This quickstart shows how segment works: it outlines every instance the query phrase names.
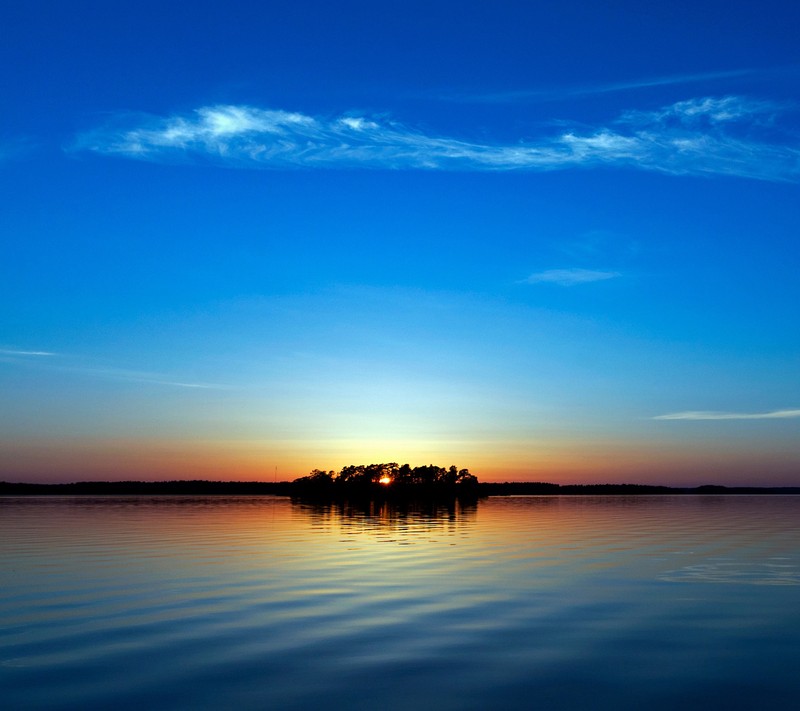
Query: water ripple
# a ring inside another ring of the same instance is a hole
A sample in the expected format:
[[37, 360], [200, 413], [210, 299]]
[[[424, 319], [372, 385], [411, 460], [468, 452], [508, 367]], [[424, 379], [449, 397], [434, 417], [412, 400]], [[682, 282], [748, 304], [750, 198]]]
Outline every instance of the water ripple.
[[800, 497], [518, 497], [490, 499], [472, 507], [418, 508], [309, 506], [271, 497], [122, 497], [89, 499], [0, 499], [0, 676], [6, 707], [17, 709], [307, 709], [330, 708], [543, 709], [708, 708], [709, 697], [727, 709], [789, 705], [800, 692], [795, 670], [800, 658], [800, 619], [795, 588], [800, 582]]

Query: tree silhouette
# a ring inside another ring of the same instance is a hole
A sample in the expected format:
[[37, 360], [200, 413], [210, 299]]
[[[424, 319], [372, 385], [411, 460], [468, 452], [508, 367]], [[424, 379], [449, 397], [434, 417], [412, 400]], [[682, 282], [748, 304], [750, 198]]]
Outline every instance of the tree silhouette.
[[420, 498], [477, 497], [478, 479], [466, 469], [458, 469], [454, 464], [447, 468], [431, 464], [413, 467], [408, 464], [400, 465], [396, 462], [350, 465], [344, 467], [338, 472], [315, 469], [309, 475], [296, 479], [292, 484], [295, 493], [300, 496], [323, 498], [348, 497], [397, 497]]

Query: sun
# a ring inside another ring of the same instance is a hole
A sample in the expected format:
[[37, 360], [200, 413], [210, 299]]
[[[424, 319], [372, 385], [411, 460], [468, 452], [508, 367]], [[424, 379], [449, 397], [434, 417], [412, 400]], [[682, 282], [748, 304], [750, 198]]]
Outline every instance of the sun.
[[377, 482], [383, 485], [388, 485], [392, 483], [392, 478], [387, 475], [383, 475]]

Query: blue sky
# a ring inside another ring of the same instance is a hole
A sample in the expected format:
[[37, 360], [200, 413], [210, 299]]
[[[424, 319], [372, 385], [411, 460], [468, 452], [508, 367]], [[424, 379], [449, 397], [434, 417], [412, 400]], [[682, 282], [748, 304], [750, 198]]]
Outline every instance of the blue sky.
[[0, 479], [37, 481], [132, 478], [287, 478], [357, 462], [398, 460], [467, 466], [483, 479], [800, 485], [800, 337], [797, 323], [800, 209], [799, 8], [788, 2], [635, 3], [301, 2], [288, 3], [26, 2], [3, 8], [0, 72], [6, 100], [0, 132], [2, 313], [0, 331]]

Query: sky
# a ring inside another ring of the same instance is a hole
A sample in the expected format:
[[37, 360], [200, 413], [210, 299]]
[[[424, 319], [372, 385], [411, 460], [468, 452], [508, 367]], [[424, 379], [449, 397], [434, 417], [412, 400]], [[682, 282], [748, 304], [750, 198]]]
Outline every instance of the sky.
[[0, 82], [4, 99], [0, 135], [0, 480], [42, 482], [126, 479], [283, 480], [351, 464], [393, 461], [469, 468], [480, 480], [800, 486], [800, 190], [800, 5], [792, 2], [475, 1], [107, 2], [25, 0], [0, 8]]

